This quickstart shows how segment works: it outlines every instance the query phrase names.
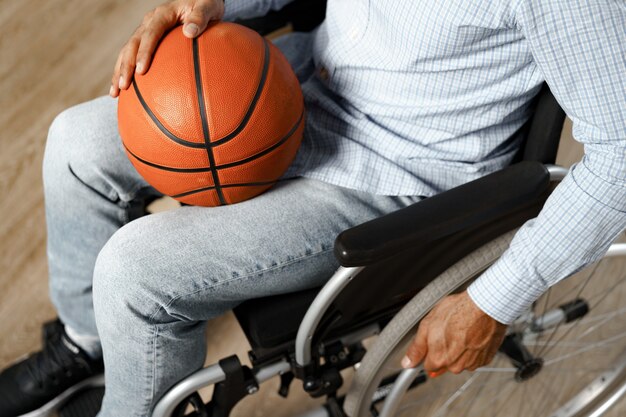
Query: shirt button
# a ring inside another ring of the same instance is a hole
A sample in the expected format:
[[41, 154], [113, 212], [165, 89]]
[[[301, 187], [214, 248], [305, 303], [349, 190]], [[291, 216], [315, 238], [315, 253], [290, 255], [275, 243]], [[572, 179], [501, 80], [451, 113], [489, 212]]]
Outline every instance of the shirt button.
[[329, 79], [329, 72], [327, 68], [325, 67], [321, 67], [319, 70], [319, 75], [320, 79], [324, 81], [328, 81]]

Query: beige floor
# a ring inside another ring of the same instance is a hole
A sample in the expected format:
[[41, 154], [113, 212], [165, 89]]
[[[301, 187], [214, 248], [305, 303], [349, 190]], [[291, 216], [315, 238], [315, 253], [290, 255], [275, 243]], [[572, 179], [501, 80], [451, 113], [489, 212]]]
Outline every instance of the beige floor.
[[[39, 347], [39, 329], [42, 322], [53, 317], [54, 312], [47, 296], [44, 216], [41, 177], [41, 164], [47, 128], [55, 115], [67, 107], [106, 93], [108, 89], [111, 69], [118, 51], [148, 9], [159, 4], [159, 0], [136, 2], [121, 0], [84, 1], [78, 0], [0, 0], [0, 272], [0, 367]], [[244, 359], [247, 345], [232, 316], [228, 315], [209, 324], [210, 346], [209, 356], [213, 361], [234, 351]], [[302, 396], [279, 403], [274, 389], [268, 387], [255, 397], [253, 402], [239, 409], [239, 416], [287, 416], [298, 410], [309, 407], [311, 403]], [[560, 160], [567, 165], [579, 157], [580, 147], [567, 140]]]

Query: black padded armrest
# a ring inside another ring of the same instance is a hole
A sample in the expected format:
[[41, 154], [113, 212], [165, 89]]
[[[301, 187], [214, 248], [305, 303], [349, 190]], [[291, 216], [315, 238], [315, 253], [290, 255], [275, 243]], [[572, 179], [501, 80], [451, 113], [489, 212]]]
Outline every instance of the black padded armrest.
[[335, 242], [334, 252], [341, 265], [348, 267], [369, 265], [394, 255], [407, 248], [424, 245], [464, 229], [486, 223], [500, 218], [541, 197], [549, 186], [549, 173], [541, 163], [526, 161], [515, 164], [497, 172], [454, 188], [394, 212], [346, 230], [339, 234]]

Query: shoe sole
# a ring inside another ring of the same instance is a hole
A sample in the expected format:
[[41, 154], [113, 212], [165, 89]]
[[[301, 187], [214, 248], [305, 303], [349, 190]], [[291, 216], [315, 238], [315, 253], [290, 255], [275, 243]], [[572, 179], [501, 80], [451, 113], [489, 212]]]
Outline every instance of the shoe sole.
[[104, 386], [104, 376], [103, 374], [88, 378], [73, 386], [68, 389], [38, 409], [16, 417], [48, 417], [52, 412], [57, 410], [63, 403], [76, 393], [84, 389], [88, 388]]

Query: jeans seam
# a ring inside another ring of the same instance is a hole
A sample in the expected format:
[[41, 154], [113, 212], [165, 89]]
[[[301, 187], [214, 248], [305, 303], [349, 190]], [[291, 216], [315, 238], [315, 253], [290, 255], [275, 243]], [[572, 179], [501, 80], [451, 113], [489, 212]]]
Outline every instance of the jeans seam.
[[148, 375], [148, 377], [152, 376], [151, 380], [151, 384], [149, 398], [144, 407], [145, 414], [146, 416], [150, 415], [150, 410], [155, 397], [156, 389], [157, 376], [158, 350], [158, 344], [157, 342], [159, 334], [159, 330], [158, 325], [154, 324], [152, 333], [153, 333], [152, 339], [150, 344], [152, 345], [152, 363], [149, 368], [152, 375]]
[[152, 373], [152, 381], [150, 399], [147, 410], [146, 415], [149, 415], [150, 405], [154, 402], [156, 390], [157, 354], [157, 339], [159, 335], [158, 326], [154, 321], [155, 316], [161, 309], [165, 309], [176, 301], [184, 297], [195, 294], [215, 288], [221, 285], [250, 278], [266, 272], [276, 270], [300, 261], [325, 253], [332, 251], [332, 248], [329, 248], [301, 256], [280, 264], [258, 270], [245, 275], [230, 278], [230, 279], [218, 282], [187, 293], [181, 294], [171, 298], [167, 304], [158, 306], [154, 313], [148, 318], [153, 327], [153, 334], [151, 342], [153, 349], [152, 355], [153, 361], [150, 368]]
[[139, 191], [144, 188], [150, 187], [142, 184], [134, 186], [129, 192], [122, 194], [118, 193], [112, 186], [106, 194], [93, 187], [79, 177], [74, 171], [70, 163], [68, 163], [67, 165], [71, 175], [84, 186], [101, 197], [113, 203], [116, 203], [120, 211], [119, 212], [117, 217], [120, 222], [125, 225], [131, 220], [128, 212], [129, 204], [136, 196]]
[[219, 287], [221, 285], [246, 279], [259, 275], [263, 273], [279, 269], [292, 264], [318, 255], [324, 253], [332, 251], [332, 247], [328, 249], [325, 249], [298, 257], [285, 262], [255, 271], [250, 273], [214, 283], [212, 285], [204, 286], [202, 288], [186, 293], [180, 294], [171, 298], [166, 304], [159, 305], [153, 314], [149, 318], [150, 323], [154, 323], [154, 318], [159, 311], [172, 305], [176, 301], [181, 298]]
[[73, 177], [83, 185], [96, 194], [105, 199], [110, 201], [115, 202], [119, 197], [113, 188], [106, 194], [98, 190], [79, 177], [74, 171], [70, 163], [67, 164], [70, 173]]

